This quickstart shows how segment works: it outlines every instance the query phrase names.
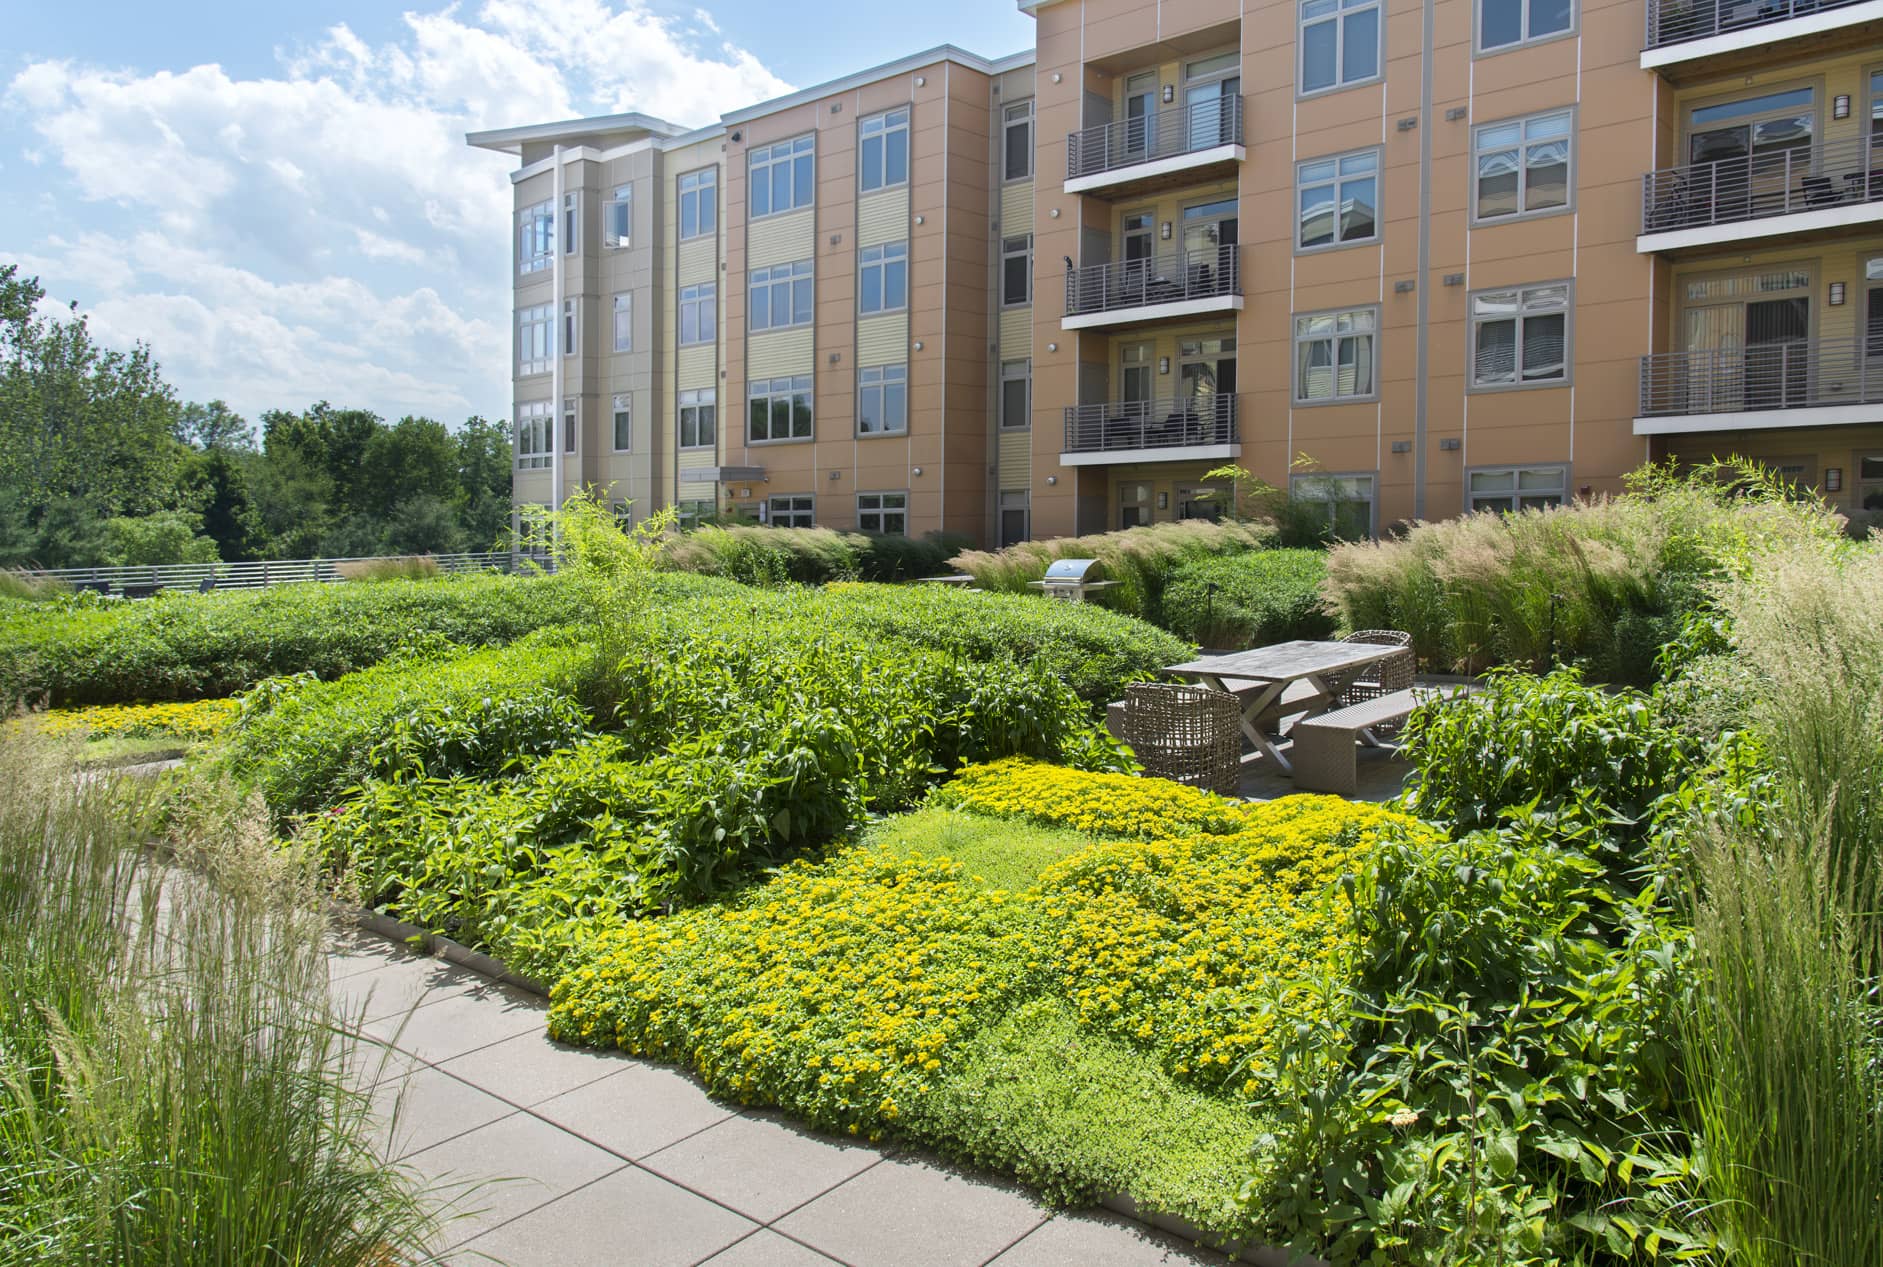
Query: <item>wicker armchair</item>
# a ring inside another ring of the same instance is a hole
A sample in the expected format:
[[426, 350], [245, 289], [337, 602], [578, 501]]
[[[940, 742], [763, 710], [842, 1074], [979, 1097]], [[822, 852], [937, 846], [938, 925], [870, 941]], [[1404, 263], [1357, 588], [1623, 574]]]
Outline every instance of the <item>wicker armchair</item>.
[[1411, 635], [1402, 631], [1390, 630], [1361, 630], [1348, 635], [1343, 642], [1385, 645], [1403, 648], [1402, 653], [1365, 666], [1336, 692], [1335, 707], [1343, 707], [1408, 689], [1414, 684], [1415, 657], [1411, 649]]
[[1233, 695], [1205, 688], [1166, 684], [1140, 683], [1126, 687], [1123, 736], [1148, 774], [1227, 795], [1235, 795], [1239, 789], [1241, 774], [1240, 702]]

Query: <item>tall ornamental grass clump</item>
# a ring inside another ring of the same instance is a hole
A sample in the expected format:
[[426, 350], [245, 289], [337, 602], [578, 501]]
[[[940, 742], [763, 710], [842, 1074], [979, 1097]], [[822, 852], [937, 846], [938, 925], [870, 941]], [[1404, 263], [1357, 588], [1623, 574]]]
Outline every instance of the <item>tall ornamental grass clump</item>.
[[1165, 586], [1174, 570], [1187, 561], [1208, 556], [1236, 554], [1268, 545], [1274, 531], [1263, 524], [1191, 520], [1136, 527], [1117, 532], [1023, 542], [999, 551], [966, 550], [950, 561], [956, 568], [972, 575], [983, 588], [1006, 593], [1029, 593], [1030, 583], [1042, 579], [1052, 561], [1069, 558], [1097, 558], [1117, 586], [1102, 592], [1104, 606], [1165, 626], [1163, 599]]
[[0, 739], [0, 1180], [0, 1262], [102, 1264], [332, 1264], [380, 1267], [389, 1262], [428, 1262], [437, 1222], [411, 1176], [378, 1158], [370, 1100], [343, 1080], [354, 1053], [328, 995], [321, 923], [309, 868], [269, 853], [266, 838], [214, 813], [195, 817], [189, 872], [164, 866], [148, 851], [145, 807], [130, 786], [102, 778], [75, 780], [42, 742]]
[[911, 538], [900, 536], [842, 532], [824, 528], [792, 528], [734, 525], [703, 527], [671, 537], [661, 549], [660, 565], [674, 570], [723, 577], [753, 585], [776, 585], [790, 582], [816, 584], [845, 580], [899, 582], [946, 573], [948, 558], [960, 548], [961, 541], [945, 537]]

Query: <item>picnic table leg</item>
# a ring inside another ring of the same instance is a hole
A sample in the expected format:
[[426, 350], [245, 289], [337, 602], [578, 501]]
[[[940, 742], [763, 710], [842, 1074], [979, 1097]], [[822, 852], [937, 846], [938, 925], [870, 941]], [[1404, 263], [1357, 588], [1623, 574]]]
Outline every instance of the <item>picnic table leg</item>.
[[[1280, 682], [1267, 685], [1244, 701], [1240, 723], [1243, 733], [1259, 754], [1273, 760], [1286, 772], [1292, 772], [1292, 766], [1256, 724], [1256, 719], [1282, 694], [1285, 684]], [[1204, 674], [1199, 678], [1213, 689], [1230, 693], [1222, 678], [1216, 675]]]

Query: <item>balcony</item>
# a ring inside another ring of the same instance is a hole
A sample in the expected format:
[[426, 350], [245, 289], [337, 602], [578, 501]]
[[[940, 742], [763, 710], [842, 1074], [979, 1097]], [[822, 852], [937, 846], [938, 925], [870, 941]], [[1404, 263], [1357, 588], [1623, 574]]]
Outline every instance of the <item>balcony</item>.
[[1639, 411], [1632, 430], [1641, 435], [1831, 426], [1883, 422], [1883, 343], [1859, 339], [1829, 341], [1797, 340], [1734, 349], [1668, 353], [1642, 357]]
[[1063, 465], [1094, 465], [1148, 461], [1232, 459], [1238, 455], [1237, 397], [1227, 393], [1157, 400], [1087, 404], [1065, 408], [1065, 435], [1060, 460]]
[[1769, 64], [1776, 53], [1790, 58], [1805, 57], [1858, 43], [1871, 32], [1854, 31], [1883, 22], [1883, 0], [1648, 0], [1646, 43], [1639, 62], [1643, 69], [1658, 71], [1673, 80], [1717, 75], [1762, 61]]
[[1883, 222], [1883, 138], [1858, 137], [1651, 172], [1644, 177], [1643, 230], [1637, 241], [1638, 252], [1673, 251], [1789, 235], [1837, 230]]
[[1233, 176], [1236, 164], [1244, 160], [1243, 97], [1230, 95], [1086, 129], [1068, 135], [1068, 167], [1064, 190], [1069, 193], [1089, 193], [1107, 197], [1137, 196], [1163, 189]]
[[1066, 278], [1066, 314], [1061, 323], [1064, 330], [1130, 325], [1201, 314], [1240, 310], [1243, 306], [1239, 245], [1227, 244], [1195, 250], [1076, 268], [1069, 263]]

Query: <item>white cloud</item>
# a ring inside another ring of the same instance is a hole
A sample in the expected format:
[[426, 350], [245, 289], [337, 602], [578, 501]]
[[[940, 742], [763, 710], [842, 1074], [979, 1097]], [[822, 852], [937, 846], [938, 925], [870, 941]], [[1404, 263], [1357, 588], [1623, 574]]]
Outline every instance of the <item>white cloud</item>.
[[503, 158], [466, 148], [464, 132], [632, 108], [693, 125], [789, 88], [747, 53], [700, 33], [715, 26], [702, 10], [689, 23], [655, 15], [642, 0], [488, 0], [471, 16], [457, 6], [406, 15], [399, 39], [373, 46], [342, 24], [313, 46], [279, 53], [277, 75], [239, 79], [213, 63], [180, 70], [133, 71], [51, 60], [30, 63], [6, 85], [3, 104], [26, 131], [19, 167], [42, 203], [3, 235], [20, 250], [6, 255], [58, 296], [79, 298], [99, 336], [120, 344], [146, 338], [185, 397], [221, 396], [249, 413], [329, 398], [392, 413], [423, 412], [449, 419], [508, 408], [508, 188]]

